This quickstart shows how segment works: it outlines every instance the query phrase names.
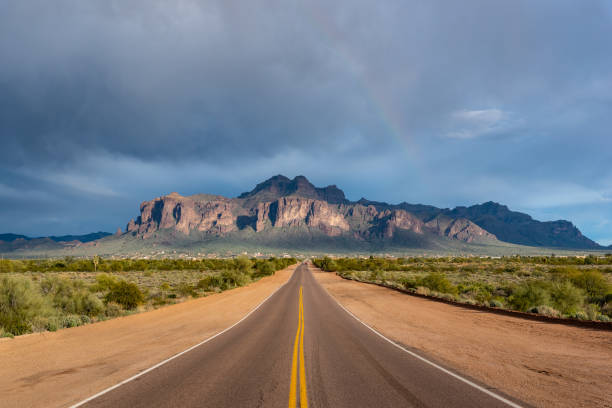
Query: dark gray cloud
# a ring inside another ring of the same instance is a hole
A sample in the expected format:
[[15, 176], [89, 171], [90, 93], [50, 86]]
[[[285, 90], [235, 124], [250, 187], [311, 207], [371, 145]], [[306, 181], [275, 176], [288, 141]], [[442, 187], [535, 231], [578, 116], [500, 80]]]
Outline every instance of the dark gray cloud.
[[135, 214], [140, 201], [174, 190], [184, 193], [209, 192], [235, 195], [274, 173], [305, 174], [319, 184], [338, 183], [354, 200], [363, 195], [380, 200], [421, 202], [450, 206], [494, 199], [544, 219], [568, 218], [597, 240], [612, 241], [612, 144], [609, 120], [612, 107], [612, 8], [607, 1], [522, 1], [504, 2], [476, 1], [304, 2], [260, 1], [61, 1], [24, 0], [0, 3], [0, 229], [31, 234], [74, 233], [113, 229]]

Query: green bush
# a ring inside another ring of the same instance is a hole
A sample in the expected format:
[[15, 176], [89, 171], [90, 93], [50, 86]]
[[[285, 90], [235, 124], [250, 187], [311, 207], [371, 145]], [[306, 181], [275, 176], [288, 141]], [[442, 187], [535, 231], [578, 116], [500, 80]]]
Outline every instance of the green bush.
[[105, 300], [107, 303], [112, 302], [119, 304], [128, 310], [135, 309], [140, 304], [144, 302], [144, 296], [143, 294], [135, 283], [128, 282], [124, 280], [120, 280], [113, 284], [110, 290], [105, 296]]
[[[321, 259], [315, 259], [313, 262], [314, 265], [324, 271], [330, 272], [334, 272], [338, 270], [338, 268], [336, 264], [332, 259], [328, 257], [325, 257]], [[361, 268], [354, 268], [357, 269], [363, 269]]]
[[584, 297], [584, 292], [580, 289], [576, 287], [569, 281], [564, 281], [562, 282], [554, 282], [550, 290], [550, 297], [552, 306], [558, 310], [563, 314], [570, 315], [581, 309]]
[[4, 276], [0, 278], [0, 325], [6, 331], [14, 335], [19, 335], [32, 331], [32, 321], [35, 317], [48, 315], [52, 314], [52, 310], [45, 302], [36, 286], [29, 279], [19, 276]]
[[117, 303], [113, 302], [108, 302], [105, 309], [104, 314], [107, 317], [117, 317], [121, 315], [122, 314], [122, 310], [121, 306]]
[[537, 307], [532, 309], [531, 312], [551, 317], [560, 317], [561, 313], [557, 310], [554, 308], [547, 305], [541, 305]]
[[261, 277], [273, 275], [275, 271], [275, 267], [272, 263], [264, 261], [262, 262], [257, 262], [255, 266], [255, 271], [253, 274], [254, 277]]
[[453, 294], [457, 293], [457, 289], [443, 274], [436, 272], [429, 274], [420, 280], [420, 286], [424, 286], [430, 289], [430, 290], [442, 293], [449, 293]]
[[61, 326], [65, 328], [77, 327], [83, 324], [82, 320], [81, 320], [80, 316], [74, 315], [67, 315], [62, 317], [61, 322]]
[[220, 290], [223, 285], [223, 279], [220, 275], [216, 274], [211, 274], [206, 276], [198, 282], [197, 287], [205, 291], [213, 291]]
[[74, 281], [69, 279], [56, 277], [44, 278], [41, 284], [41, 289], [43, 294], [51, 297], [54, 306], [66, 313], [93, 316], [100, 314], [105, 309], [102, 301], [94, 294], [89, 291], [81, 281]]
[[497, 308], [501, 308], [503, 307], [503, 303], [501, 301], [497, 300], [494, 299], [489, 302], [489, 306], [492, 307]]
[[576, 286], [584, 290], [592, 298], [603, 298], [610, 289], [610, 286], [602, 273], [596, 270], [585, 270], [585, 271], [574, 274], [571, 278], [572, 283]]
[[234, 263], [235, 269], [243, 273], [248, 273], [250, 272], [253, 265], [252, 264], [251, 260], [245, 257], [242, 256], [235, 259], [234, 258]]
[[193, 297], [198, 297], [198, 294], [194, 287], [186, 283], [181, 283], [177, 288], [177, 293], [184, 297], [190, 296]]
[[526, 312], [535, 307], [542, 305], [546, 305], [550, 303], [550, 296], [545, 283], [543, 282], [536, 281], [534, 282], [528, 282], [517, 286], [509, 298], [509, 304], [516, 310], [522, 311]]
[[242, 286], [248, 283], [250, 280], [248, 275], [235, 270], [226, 270], [221, 273], [222, 280], [223, 278], [223, 283], [221, 289], [224, 290], [236, 287]]

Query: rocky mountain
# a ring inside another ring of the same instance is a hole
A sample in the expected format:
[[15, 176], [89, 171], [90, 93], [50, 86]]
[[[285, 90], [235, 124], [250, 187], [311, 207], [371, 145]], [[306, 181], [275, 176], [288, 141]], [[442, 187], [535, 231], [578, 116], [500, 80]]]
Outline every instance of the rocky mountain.
[[390, 243], [409, 246], [417, 239], [421, 240], [443, 239], [468, 243], [488, 243], [500, 240], [510, 243], [535, 246], [567, 248], [597, 249], [601, 247], [581, 234], [573, 224], [567, 221], [542, 222], [534, 220], [528, 215], [511, 211], [505, 206], [491, 202], [469, 207], [458, 207], [454, 209], [442, 209], [427, 205], [403, 203], [396, 205], [362, 199], [356, 202], [348, 201], [343, 192], [336, 186], [316, 187], [303, 176], [297, 176], [293, 180], [279, 174], [257, 185], [252, 191], [243, 193], [236, 198], [208, 195], [182, 196], [176, 192], [141, 203], [139, 218], [129, 221], [125, 233], [144, 239], [149, 238], [159, 231], [173, 231], [184, 235], [199, 234], [204, 237], [222, 237], [246, 231], [262, 236], [271, 233], [285, 233], [337, 237], [362, 242]]
[[540, 222], [525, 214], [512, 211], [503, 205], [493, 202], [451, 209], [419, 204], [402, 203], [396, 204], [361, 199], [354, 202], [347, 199], [337, 186], [316, 187], [301, 175], [291, 179], [281, 175], [277, 175], [257, 185], [254, 189], [235, 198], [206, 194], [188, 196], [172, 193], [141, 203], [139, 216], [128, 223], [124, 233], [120, 229], [114, 234], [100, 232], [91, 234], [34, 238], [13, 234], [0, 234], [0, 253], [22, 252], [24, 257], [34, 252], [37, 256], [54, 253], [71, 254], [90, 254], [143, 253], [155, 249], [213, 249], [222, 252], [230, 248], [243, 250], [278, 249], [286, 250], [378, 252], [382, 251], [427, 250], [434, 252], [475, 253], [514, 253], [527, 250], [513, 245], [518, 244], [532, 247], [578, 249], [605, 249], [586, 237], [569, 221]]
[[601, 248], [597, 243], [586, 237], [571, 222], [564, 220], [542, 222], [535, 220], [527, 214], [512, 211], [506, 206], [491, 201], [486, 203], [469, 207], [457, 207], [452, 210], [445, 210], [444, 214], [454, 218], [459, 217], [469, 219], [495, 235], [502, 241], [529, 246], [562, 247], [566, 248], [595, 249]]

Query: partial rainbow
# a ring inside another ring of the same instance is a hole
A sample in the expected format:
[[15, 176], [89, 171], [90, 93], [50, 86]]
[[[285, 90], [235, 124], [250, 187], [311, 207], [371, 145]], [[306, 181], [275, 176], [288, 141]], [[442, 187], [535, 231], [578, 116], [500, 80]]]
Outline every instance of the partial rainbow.
[[[417, 145], [410, 143], [410, 136], [404, 128], [402, 124], [402, 115], [393, 102], [387, 97], [367, 71], [358, 77], [356, 82], [360, 85], [363, 92], [387, 131], [412, 159], [416, 159], [418, 156]], [[313, 24], [325, 38], [333, 48], [346, 62], [351, 67], [360, 67], [361, 63], [357, 60], [328, 16], [327, 12], [314, 3], [309, 3], [306, 11]]]

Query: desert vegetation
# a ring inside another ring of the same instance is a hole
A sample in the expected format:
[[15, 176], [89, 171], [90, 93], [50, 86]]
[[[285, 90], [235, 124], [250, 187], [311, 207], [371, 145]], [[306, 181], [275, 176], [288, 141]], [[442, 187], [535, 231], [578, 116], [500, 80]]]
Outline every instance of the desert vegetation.
[[181, 260], [172, 259], [156, 260], [131, 259], [109, 260], [96, 257], [90, 259], [77, 259], [73, 258], [32, 260], [0, 260], [0, 338], [41, 331], [54, 331], [61, 328], [72, 327], [154, 308], [242, 286], [296, 263], [294, 258], [251, 259], [244, 257], [231, 259]]
[[612, 321], [612, 253], [604, 256], [568, 257], [543, 256], [533, 257], [518, 256], [497, 258], [419, 258], [321, 258], [313, 260], [316, 266], [326, 271], [335, 272], [342, 277], [360, 281], [377, 283], [410, 291], [415, 293], [437, 297], [459, 302], [540, 314], [550, 316], [587, 320]]

